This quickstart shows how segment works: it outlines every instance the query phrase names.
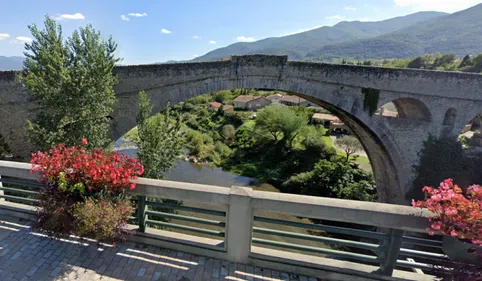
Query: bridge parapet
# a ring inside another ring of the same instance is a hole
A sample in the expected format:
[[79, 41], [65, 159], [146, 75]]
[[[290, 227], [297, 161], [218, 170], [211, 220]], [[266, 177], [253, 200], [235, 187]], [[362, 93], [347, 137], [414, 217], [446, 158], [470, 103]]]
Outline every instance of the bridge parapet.
[[[143, 178], [139, 178], [132, 194], [137, 196], [137, 215], [132, 218], [133, 228], [138, 230], [133, 241], [211, 257], [273, 269], [316, 276], [325, 280], [350, 280], [355, 277], [361, 280], [433, 280], [433, 276], [399, 270], [405, 268], [430, 269], [433, 265], [412, 260], [443, 258], [444, 254], [408, 249], [409, 245], [422, 245], [441, 248], [441, 241], [407, 236], [409, 232], [425, 232], [429, 212], [406, 206], [257, 191], [244, 187], [223, 187]], [[33, 195], [42, 185], [33, 181], [38, 175], [29, 173], [30, 163], [0, 161], [0, 172], [3, 185], [0, 189], [9, 194], [0, 195], [0, 214], [29, 218], [35, 217], [34, 206], [36, 200], [22, 195]], [[378, 227], [378, 231], [330, 225], [329, 221], [344, 222]], [[153, 197], [184, 201], [183, 205], [173, 205], [147, 200]], [[170, 213], [154, 211], [153, 206], [165, 208], [174, 208], [183, 213]], [[306, 223], [295, 217], [323, 220], [323, 224]], [[361, 251], [334, 250], [329, 245], [340, 245]], [[334, 238], [320, 233], [344, 234], [345, 236]], [[178, 230], [199, 235], [172, 232], [164, 229]], [[276, 213], [282, 216], [270, 217], [267, 213]], [[163, 230], [150, 228], [154, 226], [161, 226]], [[276, 236], [284, 239], [278, 240], [268, 238]], [[294, 232], [293, 228], [300, 228], [302, 232]], [[279, 226], [290, 226], [282, 231]], [[19, 184], [31, 187], [21, 189]], [[345, 235], [360, 238], [352, 240]], [[287, 252], [288, 248], [299, 253]], [[303, 243], [310, 240], [310, 246]], [[161, 221], [159, 217], [170, 219]]]

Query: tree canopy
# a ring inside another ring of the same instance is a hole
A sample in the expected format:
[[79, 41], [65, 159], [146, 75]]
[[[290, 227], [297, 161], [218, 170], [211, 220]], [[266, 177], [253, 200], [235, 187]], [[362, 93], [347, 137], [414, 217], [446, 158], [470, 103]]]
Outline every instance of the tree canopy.
[[308, 119], [304, 111], [299, 111], [298, 113], [293, 109], [289, 107], [278, 105], [271, 105], [258, 111], [256, 121], [255, 130], [259, 133], [269, 135], [274, 142], [281, 141], [290, 148], [292, 147], [294, 138], [299, 134], [308, 123]]
[[73, 32], [72, 36], [64, 41], [61, 26], [46, 15], [44, 30], [39, 30], [35, 24], [29, 26], [34, 41], [25, 44], [25, 55], [24, 72], [17, 77], [36, 103], [40, 106], [39, 112], [34, 120], [28, 121], [27, 134], [31, 143], [38, 149], [46, 150], [59, 143], [70, 145], [78, 144], [84, 137], [89, 139], [89, 148], [102, 147], [106, 144], [109, 125], [109, 115], [112, 111], [112, 107], [116, 99], [113, 87], [118, 81], [112, 73], [115, 63], [120, 60], [114, 56], [117, 46], [111, 38], [106, 41], [102, 39], [101, 34], [89, 25]]
[[360, 142], [356, 137], [350, 136], [343, 136], [345, 137], [336, 140], [336, 145], [337, 145], [343, 149], [346, 155], [346, 162], [348, 162], [350, 158], [350, 156], [357, 152], [358, 151], [363, 150], [363, 147]]
[[139, 112], [137, 117], [138, 131], [138, 137], [135, 141], [138, 147], [137, 154], [138, 159], [144, 166], [144, 177], [160, 179], [166, 171], [174, 165], [175, 158], [181, 154], [185, 145], [183, 135], [181, 128], [181, 117], [177, 116], [176, 120], [172, 122], [169, 104], [163, 114], [157, 114], [150, 118], [153, 106], [151, 104], [146, 94], [143, 90], [139, 95]]

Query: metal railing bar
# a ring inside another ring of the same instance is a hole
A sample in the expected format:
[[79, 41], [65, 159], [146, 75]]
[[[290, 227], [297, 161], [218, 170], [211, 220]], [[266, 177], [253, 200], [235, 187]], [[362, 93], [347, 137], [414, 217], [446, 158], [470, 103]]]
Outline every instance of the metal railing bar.
[[294, 244], [262, 239], [254, 238], [251, 240], [255, 243], [272, 246], [276, 246], [278, 247], [304, 251], [325, 254], [330, 255], [334, 257], [345, 258], [362, 261], [371, 262], [379, 262], [379, 258], [377, 256], [373, 256], [361, 254], [347, 252], [328, 249], [314, 247]]
[[353, 241], [349, 240], [332, 238], [320, 236], [290, 232], [269, 229], [256, 227], [253, 227], [253, 232], [258, 233], [276, 235], [286, 237], [295, 238], [314, 241], [336, 245], [340, 245], [354, 247], [356, 248], [370, 250], [376, 252], [384, 249], [381, 245], [361, 242]]
[[403, 248], [401, 248], [399, 254], [402, 255], [409, 257], [416, 257], [430, 259], [443, 259], [447, 258], [447, 256], [443, 254], [427, 252], [409, 249]]
[[151, 215], [169, 218], [178, 219], [180, 220], [194, 222], [203, 224], [216, 226], [225, 227], [225, 222], [218, 221], [199, 218], [174, 214], [162, 212], [150, 211], [146, 211], [146, 215]]
[[32, 181], [28, 181], [16, 180], [4, 178], [2, 178], [4, 177], [0, 178], [0, 182], [7, 184], [12, 184], [17, 185], [30, 187], [37, 188], [42, 188], [46, 185], [36, 182]]
[[255, 216], [253, 221], [257, 221], [275, 224], [293, 226], [302, 228], [320, 230], [329, 232], [334, 233], [349, 235], [359, 236], [368, 238], [372, 238], [380, 240], [384, 240], [388, 239], [388, 235], [384, 233], [373, 232], [369, 231], [346, 228], [331, 226], [324, 225], [303, 223], [284, 220], [261, 217]]
[[29, 203], [33, 204], [37, 204], [39, 201], [40, 200], [28, 198], [15, 196], [7, 195], [0, 195], [0, 198], [4, 198], [9, 200], [13, 200], [21, 202]]
[[428, 239], [412, 237], [405, 236], [402, 238], [402, 242], [407, 244], [411, 244], [425, 246], [437, 248], [441, 248], [442, 246], [442, 241]]
[[163, 203], [151, 201], [146, 201], [146, 205], [152, 206], [163, 207], [163, 208], [176, 209], [190, 211], [194, 212], [199, 213], [209, 214], [219, 216], [226, 216], [226, 212], [199, 208], [173, 204]]
[[146, 220], [147, 225], [148, 224], [166, 227], [169, 228], [173, 228], [178, 229], [195, 232], [205, 234], [223, 237], [225, 236], [225, 232], [221, 231], [210, 230], [193, 227], [182, 225], [170, 223], [160, 222], [161, 221]]
[[19, 193], [26, 194], [37, 195], [38, 193], [39, 192], [29, 190], [17, 189], [18, 188], [2, 187], [0, 185], [0, 190], [6, 191], [14, 193]]

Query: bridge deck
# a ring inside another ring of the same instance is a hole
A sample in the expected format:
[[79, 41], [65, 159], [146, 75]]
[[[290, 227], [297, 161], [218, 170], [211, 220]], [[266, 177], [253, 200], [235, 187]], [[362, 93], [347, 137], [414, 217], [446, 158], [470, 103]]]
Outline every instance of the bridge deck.
[[30, 222], [24, 221], [14, 218], [0, 215], [0, 280], [40, 280], [44, 281], [55, 280], [174, 280], [274, 280], [306, 280], [313, 281], [318, 279], [281, 272], [278, 272], [225, 261], [168, 250], [157, 247], [140, 245], [129, 242], [123, 243], [116, 248], [108, 245], [100, 249], [94, 241], [80, 241], [75, 238], [64, 240], [56, 240], [47, 238], [43, 235], [31, 231]]

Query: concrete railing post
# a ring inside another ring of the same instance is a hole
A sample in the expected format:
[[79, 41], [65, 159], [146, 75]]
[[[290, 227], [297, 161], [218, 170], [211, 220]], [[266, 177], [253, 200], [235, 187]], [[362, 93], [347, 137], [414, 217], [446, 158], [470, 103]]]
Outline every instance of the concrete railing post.
[[252, 195], [252, 189], [243, 187], [232, 186], [230, 191], [229, 200], [229, 208], [227, 218], [226, 245], [228, 260], [232, 262], [243, 263], [247, 263], [251, 249], [252, 228], [253, 216], [251, 201]]
[[394, 229], [390, 229], [388, 233], [389, 233], [389, 239], [385, 243], [386, 250], [382, 253], [382, 261], [380, 265], [379, 272], [383, 275], [392, 276], [394, 270], [396, 266], [396, 264], [402, 244], [402, 239], [404, 234], [403, 230]]
[[[2, 196], [4, 195], [4, 191], [2, 190], [0, 190], [0, 196]], [[4, 201], [5, 199], [2, 197], [1, 199], [0, 197], [0, 201]], [[1, 181], [0, 182], [0, 187], [3, 187], [3, 185]], [[1, 180], [1, 176], [0, 174], [0, 178]]]

